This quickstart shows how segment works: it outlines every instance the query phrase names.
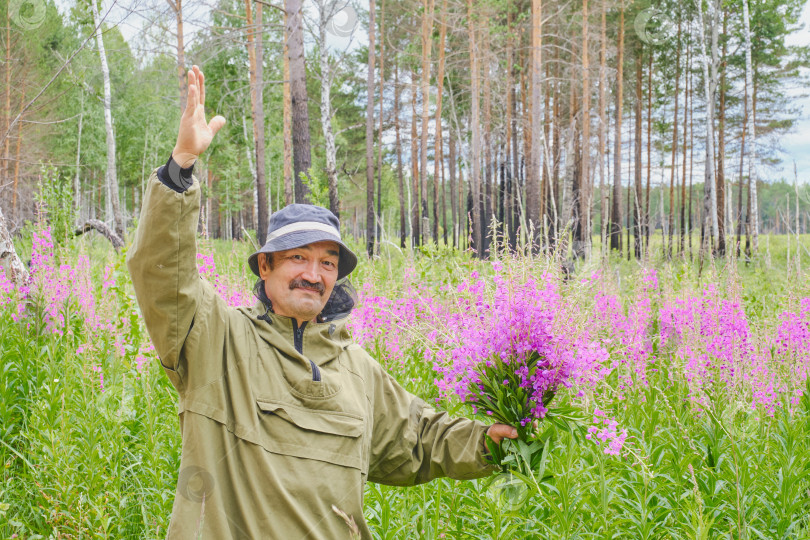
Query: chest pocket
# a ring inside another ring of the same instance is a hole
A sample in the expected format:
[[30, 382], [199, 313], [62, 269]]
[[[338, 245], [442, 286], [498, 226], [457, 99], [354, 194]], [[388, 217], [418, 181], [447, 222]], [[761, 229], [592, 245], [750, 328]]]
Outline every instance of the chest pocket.
[[257, 404], [259, 411], [260, 435], [263, 447], [272, 452], [326, 462], [341, 466], [362, 469], [362, 437], [364, 429], [364, 421], [362, 416], [344, 412], [318, 410], [273, 400], [258, 399]]

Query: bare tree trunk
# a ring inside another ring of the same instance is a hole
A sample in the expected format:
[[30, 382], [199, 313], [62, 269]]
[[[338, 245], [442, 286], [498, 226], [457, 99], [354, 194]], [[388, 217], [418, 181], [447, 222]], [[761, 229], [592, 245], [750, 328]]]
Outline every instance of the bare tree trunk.
[[[627, 237], [626, 241], [627, 253], [627, 260], [631, 261], [631, 236], [632, 226], [631, 221], [634, 214], [634, 210], [632, 205], [631, 196], [634, 192], [634, 185], [630, 184], [627, 189], [626, 218], [627, 222], [626, 225]], [[630, 130], [628, 125], [628, 141], [631, 140]], [[630, 160], [628, 159], [628, 169]]]
[[324, 0], [315, 0], [319, 12], [318, 37], [321, 92], [320, 109], [321, 125], [325, 146], [324, 150], [330, 210], [336, 217], [340, 218], [340, 202], [338, 194], [335, 139], [332, 128], [331, 88], [333, 79], [327, 44], [327, 27], [329, 23], [336, 14], [335, 9], [339, 5], [336, 1], [328, 3]]
[[[726, 226], [725, 205], [726, 197], [725, 188], [726, 184], [725, 177], [725, 120], [726, 98], [726, 76], [727, 64], [726, 60], [727, 50], [727, 41], [724, 39], [722, 50], [721, 65], [722, 71], [719, 88], [720, 99], [719, 106], [718, 137], [717, 180], [717, 188], [718, 254], [724, 257], [726, 250]], [[723, 18], [723, 35], [726, 35], [727, 29], [727, 13], [724, 9]]]
[[601, 4], [600, 61], [599, 86], [599, 113], [600, 117], [599, 138], [599, 151], [598, 155], [599, 163], [600, 222], [601, 236], [601, 247], [603, 255], [607, 253], [608, 210], [609, 196], [605, 186], [605, 157], [607, 128], [606, 71], [606, 48], [607, 44], [606, 29], [606, 8], [607, 0], [602, 0]]
[[[740, 154], [738, 185], [739, 194], [738, 198], [737, 215], [738, 222], [736, 234], [735, 253], [736, 257], [740, 257], [741, 240], [743, 220], [742, 208], [743, 190], [743, 180], [745, 156], [746, 130], [747, 126], [747, 122], [742, 122]], [[747, 96], [747, 86], [745, 89], [746, 94], [744, 101], [743, 117], [747, 117], [747, 107], [748, 103]]]
[[588, 0], [583, 0], [582, 57], [582, 83], [583, 87], [582, 100], [582, 137], [580, 187], [579, 203], [580, 235], [579, 244], [574, 243], [574, 252], [576, 256], [587, 257], [590, 250], [590, 210], [591, 206], [590, 187], [590, 125], [591, 121], [590, 114], [590, 90], [588, 44]]
[[[582, 240], [582, 233], [580, 215], [580, 202], [583, 195], [581, 185], [581, 154], [582, 146], [579, 125], [576, 119], [579, 106], [579, 98], [576, 71], [572, 69], [571, 87], [569, 101], [569, 133], [566, 146], [566, 177], [569, 181], [562, 185], [570, 184], [571, 188], [570, 197], [570, 208], [563, 197], [563, 203], [566, 207], [566, 211], [570, 210], [570, 219], [567, 215], [563, 220], [571, 223], [573, 245], [578, 246]], [[571, 255], [577, 256], [576, 249]], [[567, 247], [563, 255], [567, 255]], [[573, 55], [577, 54], [572, 50]]]
[[492, 239], [490, 232], [490, 225], [494, 211], [494, 194], [493, 185], [494, 181], [492, 151], [492, 132], [491, 63], [490, 59], [491, 49], [489, 35], [490, 31], [487, 24], [489, 12], [482, 17], [481, 41], [481, 53], [480, 57], [483, 61], [484, 109], [484, 121], [482, 134], [483, 138], [483, 160], [484, 166], [483, 173], [484, 181], [482, 219], [482, 239], [484, 252], [488, 252]]
[[292, 121], [292, 103], [290, 77], [290, 58], [289, 51], [288, 14], [285, 10], [284, 17], [284, 27], [283, 66], [283, 156], [283, 175], [285, 199], [285, 205], [293, 204], [295, 200], [293, 176]]
[[[13, 183], [13, 199], [12, 210], [14, 214], [14, 219], [16, 219], [16, 207], [19, 182], [19, 171], [22, 136], [22, 123], [18, 121], [17, 128], [17, 137], [15, 153]], [[21, 87], [20, 110], [19, 117], [22, 118], [23, 109], [25, 101], [25, 87]], [[81, 114], [80, 116], [80, 123], [81, 121]]]
[[449, 132], [449, 160], [448, 164], [449, 168], [449, 196], [451, 204], [451, 217], [452, 239], [453, 247], [458, 247], [458, 225], [460, 221], [459, 215], [457, 191], [456, 188], [456, 154], [455, 139], [450, 129]]
[[[430, 71], [434, 0], [422, 0], [422, 22], [421, 45], [422, 53], [421, 86], [420, 93], [422, 98], [421, 121], [420, 166], [421, 214], [423, 218], [423, 243], [429, 235], [426, 229], [429, 222], [429, 217], [427, 196], [428, 192], [427, 183], [427, 147], [429, 124], [429, 95]], [[437, 238], [434, 230], [433, 237]]]
[[247, 41], [250, 70], [249, 76], [250, 80], [254, 146], [256, 169], [256, 183], [255, 187], [257, 207], [257, 239], [260, 246], [264, 245], [268, 227], [268, 203], [267, 199], [264, 128], [263, 87], [263, 42], [262, 19], [262, 3], [256, 3], [256, 18], [254, 26], [251, 7], [251, 0], [245, 0], [248, 30]]
[[643, 201], [642, 181], [642, 107], [643, 95], [642, 91], [643, 69], [643, 48], [642, 43], [639, 39], [636, 48], [635, 60], [636, 66], [635, 101], [635, 108], [634, 165], [634, 183], [632, 209], [628, 209], [628, 215], [633, 215], [634, 249], [634, 254], [637, 260], [641, 260], [643, 245], [643, 236], [642, 227], [644, 220], [641, 210]]
[[[10, 135], [11, 120], [10, 116], [11, 112], [10, 108], [11, 106], [10, 98], [11, 92], [11, 72], [12, 68], [11, 53], [11, 31], [10, 24], [11, 20], [10, 15], [11, 11], [10, 6], [10, 2], [6, 2], [6, 24], [5, 69], [4, 68], [5, 80], [4, 129], [7, 134], [4, 138], [4, 147], [2, 164], [0, 167], [0, 178], [8, 177], [8, 171], [10, 167], [9, 154], [10, 156], [10, 141], [8, 135]], [[15, 210], [13, 208], [12, 215], [12, 219], [14, 219]]]
[[748, 218], [751, 224], [751, 231], [753, 254], [758, 254], [758, 237], [759, 233], [758, 214], [757, 181], [756, 150], [755, 110], [753, 101], [754, 87], [754, 73], [751, 50], [752, 50], [748, 0], [743, 0], [743, 15], [745, 34], [746, 82], [747, 95], [746, 102], [747, 111], [746, 122], [749, 140], [748, 165], [749, 187], [749, 207]]
[[410, 74], [411, 104], [411, 178], [412, 189], [411, 212], [411, 230], [412, 244], [415, 246], [421, 245], [421, 226], [419, 186], [419, 156], [417, 139], [418, 133], [417, 127], [416, 98], [415, 72], [412, 70]]
[[648, 60], [648, 93], [647, 116], [647, 152], [646, 175], [646, 188], [644, 218], [645, 250], [645, 255], [649, 255], [650, 224], [651, 220], [650, 212], [651, 164], [651, 149], [652, 119], [653, 111], [652, 107], [653, 81], [653, 52], [651, 49]]
[[467, 0], [468, 30], [470, 46], [471, 109], [470, 121], [472, 133], [472, 175], [470, 183], [473, 202], [472, 207], [473, 222], [472, 227], [472, 235], [475, 249], [479, 258], [484, 258], [481, 231], [482, 218], [480, 205], [481, 197], [481, 169], [479, 156], [481, 155], [481, 137], [479, 121], [480, 117], [479, 97], [480, 93], [479, 68], [479, 55], [477, 49], [477, 35], [472, 0]]
[[[256, 178], [256, 170], [254, 156], [251, 150], [255, 151], [255, 133], [253, 137], [248, 136], [246, 117], [242, 116], [243, 135], [245, 142], [245, 153], [248, 164], [254, 183]], [[258, 199], [257, 194], [254, 198], [256, 215], [258, 213]]]
[[512, 188], [513, 170], [514, 162], [512, 158], [516, 126], [516, 121], [514, 111], [515, 104], [514, 73], [513, 69], [514, 63], [513, 11], [512, 5], [507, 3], [506, 70], [506, 89], [505, 152], [505, 162], [504, 166], [506, 170], [505, 177], [506, 184], [504, 190], [504, 222], [506, 242], [510, 249], [515, 247], [514, 242], [514, 205]]
[[375, 0], [370, 0], [369, 7], [369, 38], [367, 84], [366, 129], [366, 228], [367, 240], [366, 247], [369, 257], [373, 256], [376, 242], [375, 235], [376, 231], [374, 209], [374, 144], [374, 102], [375, 88], [374, 77], [375, 55], [375, 34], [376, 30], [375, 23]]
[[104, 93], [104, 111], [106, 135], [107, 157], [107, 165], [105, 173], [106, 197], [106, 207], [105, 218], [108, 223], [112, 223], [119, 236], [124, 236], [124, 224], [119, 206], [118, 191], [118, 184], [116, 168], [116, 144], [113, 129], [113, 124], [111, 108], [111, 91], [110, 76], [105, 48], [102, 37], [103, 33], [100, 25], [98, 8], [95, 0], [90, 1], [95, 25], [98, 29], [96, 38], [103, 79]]
[[434, 187], [434, 242], [438, 243], [438, 229], [439, 225], [437, 197], [441, 179], [441, 214], [444, 220], [443, 231], [444, 244], [447, 245], [447, 230], [445, 201], [444, 170], [442, 123], [441, 119], [444, 76], [445, 68], [445, 49], [447, 29], [447, 0], [442, 1], [438, 51], [439, 59], [436, 80], [437, 91], [435, 121], [435, 129], [436, 133], [435, 148]]
[[689, 73], [689, 91], [688, 93], [690, 98], [688, 107], [689, 113], [689, 184], [688, 229], [687, 229], [689, 245], [689, 256], [691, 261], [693, 257], [692, 240], [694, 227], [693, 220], [693, 176], [694, 154], [694, 82], [691, 70]]
[[309, 187], [304, 183], [303, 178], [309, 178], [309, 171], [311, 167], [311, 158], [309, 124], [309, 119], [307, 105], [306, 71], [304, 54], [302, 0], [286, 0], [288, 45], [288, 52], [290, 68], [291, 103], [292, 104], [293, 152], [295, 199], [298, 203], [309, 202]]
[[679, 254], [685, 253], [685, 239], [687, 230], [686, 217], [686, 186], [687, 164], [687, 133], [689, 108], [690, 82], [691, 49], [687, 44], [687, 53], [685, 67], [684, 84], [683, 137], [683, 150], [682, 155], [683, 159], [681, 181], [680, 232]]
[[678, 24], [678, 28], [676, 54], [676, 67], [673, 122], [672, 148], [671, 157], [670, 192], [669, 196], [670, 206], [668, 223], [669, 233], [669, 245], [665, 252], [667, 256], [671, 258], [673, 251], [673, 234], [675, 226], [674, 219], [674, 214], [675, 202], [674, 193], [676, 169], [676, 156], [678, 152], [678, 116], [679, 94], [680, 70], [680, 57], [681, 43], [682, 21], [679, 16]]
[[542, 0], [531, 0], [531, 15], [532, 19], [531, 36], [532, 41], [531, 54], [531, 110], [530, 114], [531, 138], [529, 169], [526, 178], [526, 211], [529, 240], [532, 251], [539, 250], [542, 231], [542, 223], [540, 219], [540, 180], [539, 175], [541, 162], [542, 140], [542, 120], [541, 114], [542, 92]]
[[380, 31], [380, 41], [379, 94], [379, 120], [377, 162], [377, 216], [376, 237], [381, 239], [382, 215], [382, 182], [383, 170], [382, 166], [383, 144], [383, 127], [384, 121], [383, 114], [384, 92], [385, 79], [384, 72], [385, 46], [385, 0], [382, 0], [381, 4]]
[[[543, 95], [544, 100], [543, 113], [543, 148], [541, 148], [543, 164], [541, 171], [540, 204], [540, 218], [543, 224], [542, 231], [544, 248], [551, 252], [554, 244], [554, 228], [553, 223], [554, 219], [551, 210], [554, 206], [553, 194], [554, 190], [551, 185], [550, 154], [547, 148], [547, 142], [551, 137], [552, 120], [551, 113], [551, 92], [547, 88]], [[545, 63], [545, 73], [546, 81], [552, 81], [550, 61]]]
[[563, 195], [564, 191], [560, 189], [560, 170], [562, 158], [561, 143], [562, 122], [561, 111], [562, 96], [561, 89], [562, 82], [560, 60], [560, 47], [554, 47], [554, 84], [553, 110], [551, 115], [546, 110], [546, 117], [551, 116], [550, 123], [554, 125], [552, 140], [552, 158], [553, 162], [549, 196], [550, 200], [550, 205], [554, 212], [550, 219], [548, 236], [549, 240], [549, 249], [554, 249], [557, 238], [563, 229], [562, 216]]
[[[511, 105], [510, 109], [511, 117], [511, 139], [510, 143], [511, 151], [511, 164], [509, 168], [510, 188], [509, 192], [510, 210], [510, 218], [509, 243], [513, 248], [517, 246], [517, 240], [518, 218], [520, 214], [519, 204], [517, 195], [518, 185], [519, 152], [518, 133], [518, 122], [517, 105], [516, 82], [513, 78], [515, 74], [515, 58], [508, 64], [509, 76], [511, 82], [508, 89], [511, 99]], [[510, 8], [509, 16], [513, 16]], [[510, 31], [510, 39], [514, 33]], [[514, 42], [512, 50], [514, 51]]]
[[[81, 196], [80, 173], [80, 166], [81, 146], [83, 126], [84, 106], [84, 91], [80, 89], [80, 110], [77, 133], [77, 145], [75, 165], [76, 169], [73, 186], [74, 210], [77, 220], [81, 207]], [[15, 203], [16, 201], [16, 185], [15, 187]]]
[[177, 53], [177, 69], [179, 82], [180, 108], [181, 112], [185, 110], [187, 95], [187, 81], [184, 54], [184, 37], [182, 7], [182, 0], [167, 0], [167, 2], [175, 14], [176, 21]]
[[616, 119], [614, 143], [614, 179], [611, 217], [610, 246], [611, 250], [617, 250], [621, 252], [622, 246], [621, 228], [622, 224], [621, 215], [621, 147], [622, 135], [621, 131], [622, 123], [623, 88], [624, 38], [624, 9], [623, 4], [620, 8], [620, 23], [618, 37], [616, 96]]

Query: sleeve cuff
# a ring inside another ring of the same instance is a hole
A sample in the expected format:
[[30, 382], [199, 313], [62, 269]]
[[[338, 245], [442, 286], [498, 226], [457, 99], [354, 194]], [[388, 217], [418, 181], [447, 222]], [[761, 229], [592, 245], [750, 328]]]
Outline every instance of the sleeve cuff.
[[479, 447], [478, 451], [479, 463], [484, 471], [491, 473], [497, 472], [502, 469], [499, 465], [492, 463], [490, 453], [486, 443], [486, 435], [490, 425], [483, 425], [483, 430], [479, 437]]
[[182, 168], [170, 157], [166, 164], [158, 169], [157, 175], [161, 182], [169, 188], [178, 193], [182, 193], [188, 190], [193, 184], [193, 179], [192, 175], [194, 164], [187, 168]]

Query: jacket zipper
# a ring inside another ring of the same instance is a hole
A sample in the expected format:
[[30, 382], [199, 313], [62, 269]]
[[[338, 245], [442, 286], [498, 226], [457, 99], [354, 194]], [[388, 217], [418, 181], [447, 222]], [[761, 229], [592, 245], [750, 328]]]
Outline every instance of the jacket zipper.
[[[296, 319], [292, 319], [294, 339], [294, 345], [296, 350], [303, 355], [303, 337], [304, 329], [307, 323], [303, 323], [299, 329]], [[312, 372], [312, 381], [321, 381], [321, 374], [319, 368], [311, 359], [310, 361]]]

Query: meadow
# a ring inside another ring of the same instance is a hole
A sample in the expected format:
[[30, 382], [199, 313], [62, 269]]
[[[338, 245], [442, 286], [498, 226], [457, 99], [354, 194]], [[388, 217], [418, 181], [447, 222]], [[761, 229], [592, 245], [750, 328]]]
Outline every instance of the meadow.
[[[490, 355], [496, 336], [520, 326], [519, 313], [544, 313], [544, 335], [519, 337], [549, 344], [568, 370], [555, 389], [554, 406], [578, 411], [567, 420], [536, 425], [546, 444], [529, 483], [503, 474], [467, 483], [444, 479], [410, 488], [367, 485], [365, 516], [376, 538], [469, 538], [810, 539], [810, 290], [792, 237], [765, 237], [756, 261], [663, 259], [654, 248], [648, 262], [592, 258], [567, 278], [552, 259], [507, 253], [485, 262], [439, 246], [403, 252], [389, 245], [373, 262], [363, 258], [352, 278], [361, 298], [352, 320], [355, 338], [409, 390], [450, 413], [487, 419], [487, 411], [465, 404], [465, 363], [476, 354]], [[22, 257], [30, 261], [31, 283], [17, 290], [0, 275], [0, 383], [0, 538], [164, 538], [176, 486], [180, 449], [176, 394], [160, 367], [141, 320], [124, 260], [125, 250], [115, 253], [103, 239], [86, 237], [56, 241], [47, 227], [31, 226], [17, 244]], [[232, 306], [253, 301], [245, 262], [250, 244], [202, 240], [198, 267]], [[810, 265], [810, 238], [804, 238], [800, 257]]]

